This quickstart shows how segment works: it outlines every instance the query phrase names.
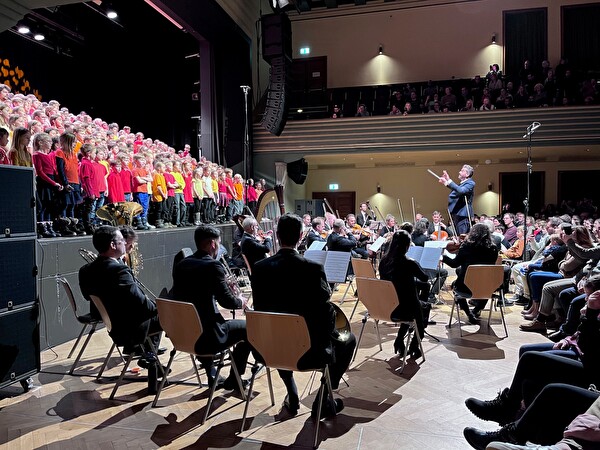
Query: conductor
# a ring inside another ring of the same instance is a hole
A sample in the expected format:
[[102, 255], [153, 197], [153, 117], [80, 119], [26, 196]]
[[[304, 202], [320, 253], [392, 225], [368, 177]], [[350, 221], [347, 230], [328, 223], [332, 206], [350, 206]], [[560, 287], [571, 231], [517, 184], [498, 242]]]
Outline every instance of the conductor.
[[452, 217], [457, 235], [469, 233], [470, 227], [470, 218], [473, 214], [472, 205], [475, 183], [472, 178], [474, 170], [472, 166], [465, 164], [460, 170], [458, 175], [460, 183], [456, 184], [450, 177], [446, 171], [443, 171], [443, 175], [439, 178], [439, 182], [448, 187], [451, 191], [448, 197], [448, 209]]

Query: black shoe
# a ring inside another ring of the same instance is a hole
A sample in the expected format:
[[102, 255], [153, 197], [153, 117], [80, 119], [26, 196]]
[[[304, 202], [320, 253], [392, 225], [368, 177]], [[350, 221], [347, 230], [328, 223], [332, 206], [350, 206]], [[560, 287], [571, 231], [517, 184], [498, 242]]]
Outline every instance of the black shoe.
[[479, 450], [484, 450], [491, 442], [496, 441], [506, 443], [517, 444], [521, 443], [515, 436], [516, 426], [514, 422], [502, 427], [499, 431], [487, 432], [482, 431], [469, 427], [465, 428], [463, 432], [465, 438], [472, 447]]
[[285, 396], [284, 402], [284, 406], [292, 416], [293, 416], [297, 415], [299, 408], [300, 405], [299, 400], [296, 396], [296, 400], [290, 400], [289, 395], [289, 394]]
[[547, 336], [551, 341], [556, 343], [569, 336], [561, 330], [559, 330], [552, 333]]
[[[320, 419], [324, 419], [333, 417], [344, 409], [344, 402], [340, 399], [335, 399], [333, 403], [329, 399], [322, 405]], [[311, 413], [311, 417], [314, 421], [316, 419], [318, 411], [318, 395], [312, 406]]]
[[479, 320], [473, 313], [469, 313], [468, 315], [467, 313], [467, 317], [470, 324], [475, 325], [479, 324]]
[[481, 310], [476, 308], [474, 308], [471, 312], [474, 317], [478, 319], [479, 319], [481, 314]]
[[[223, 386], [225, 382], [225, 378], [221, 376], [219, 376], [216, 384], [215, 390], [218, 390], [223, 389]], [[214, 378], [209, 376], [208, 379], [208, 386], [211, 387], [215, 381]]]
[[[231, 376], [230, 375], [223, 383], [223, 389], [225, 390], [229, 390], [239, 392], [239, 386], [235, 377]], [[249, 380], [243, 380], [242, 378], [242, 386], [245, 391], [249, 384]]]
[[468, 398], [465, 402], [468, 409], [479, 418], [483, 420], [496, 422], [501, 425], [505, 425], [513, 421], [514, 421], [517, 409], [516, 405], [514, 408], [508, 403], [509, 388], [505, 388], [495, 399], [488, 401], [484, 401], [473, 398]]
[[159, 349], [158, 347], [157, 354], [160, 355], [164, 354], [167, 350], [167, 348], [165, 347], [160, 347]]
[[519, 295], [518, 300], [514, 303], [515, 305], [524, 306], [528, 305], [529, 301], [530, 300], [521, 295]]

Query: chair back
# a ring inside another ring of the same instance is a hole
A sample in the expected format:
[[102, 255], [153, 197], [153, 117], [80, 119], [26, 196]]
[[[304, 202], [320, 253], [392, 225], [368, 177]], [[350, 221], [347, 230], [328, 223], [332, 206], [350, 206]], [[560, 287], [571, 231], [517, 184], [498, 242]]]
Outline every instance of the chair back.
[[242, 253], [242, 256], [245, 263], [245, 265], [249, 275], [252, 275], [252, 270], [249, 262], [245, 254]]
[[57, 282], [62, 285], [63, 288], [66, 294], [70, 304], [72, 308], [76, 318], [79, 319], [79, 315], [78, 313], [77, 306], [72, 289], [68, 281], [63, 277], [57, 277]]
[[191, 248], [185, 247], [180, 250], [174, 257], [172, 269], [172, 276], [174, 276], [174, 273], [176, 265], [181, 261], [186, 258], [192, 255], [193, 255], [193, 250], [192, 252]]
[[366, 259], [352, 258], [351, 261], [355, 277], [370, 278], [376, 278], [375, 270], [371, 262]]
[[112, 323], [107, 312], [105, 307], [101, 299], [94, 295], [89, 295], [92, 301], [96, 307], [107, 330], [110, 333], [112, 329]]
[[399, 306], [399, 301], [395, 287], [391, 281], [383, 280], [372, 278], [364, 278], [360, 277], [356, 279], [359, 299], [366, 307], [370, 316], [377, 320], [392, 321], [391, 314]]
[[196, 354], [195, 347], [195, 343], [201, 335], [203, 331], [200, 319], [195, 306], [191, 303], [160, 298], [156, 298], [156, 302], [160, 324], [162, 328], [173, 344], [176, 350], [192, 354]]
[[262, 357], [266, 365], [272, 368], [296, 371], [299, 359], [310, 349], [311, 343], [309, 334], [305, 319], [300, 315], [268, 312], [246, 311], [246, 320], [248, 341], [251, 345]]
[[468, 266], [464, 281], [465, 285], [472, 291], [472, 299], [489, 299], [492, 295], [503, 283], [504, 274], [503, 265], [472, 265]]

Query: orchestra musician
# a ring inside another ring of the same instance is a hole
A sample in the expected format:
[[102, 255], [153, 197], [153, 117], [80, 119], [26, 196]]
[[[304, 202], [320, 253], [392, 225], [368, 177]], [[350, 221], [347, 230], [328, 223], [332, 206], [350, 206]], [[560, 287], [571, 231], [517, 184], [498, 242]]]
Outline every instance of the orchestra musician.
[[453, 181], [444, 169], [443, 174], [438, 181], [443, 184], [451, 190], [448, 199], [448, 206], [457, 234], [464, 234], [469, 232], [470, 226], [470, 219], [473, 215], [473, 211], [472, 204], [473, 200], [475, 183], [472, 178], [474, 170], [472, 166], [465, 164], [460, 170], [458, 176], [461, 183], [457, 184]]
[[354, 214], [348, 214], [346, 218], [346, 222], [347, 228], [350, 234], [352, 234], [357, 241], [357, 245], [353, 251], [359, 255], [364, 259], [367, 259], [369, 255], [366, 246], [370, 242], [373, 232], [367, 228], [362, 227], [356, 223], [356, 218]]
[[379, 232], [379, 237], [383, 237], [390, 234], [387, 233], [392, 233], [396, 231], [396, 221], [394, 216], [390, 214], [388, 214], [385, 218], [385, 226], [383, 226]]
[[305, 233], [309, 231], [311, 227], [311, 222], [312, 222], [310, 214], [305, 214], [302, 216], [303, 228], [303, 232]]
[[321, 217], [315, 217], [312, 221], [312, 225], [306, 236], [306, 248], [309, 249], [313, 242], [317, 241], [320, 242], [325, 242], [328, 240], [323, 236], [328, 236], [324, 230], [324, 219]]
[[[310, 347], [298, 362], [298, 369], [303, 370], [321, 366], [325, 363], [329, 363], [332, 388], [337, 390], [343, 374], [348, 368], [356, 343], [354, 335], [349, 333], [348, 339], [342, 340], [335, 329], [335, 313], [329, 300], [330, 292], [323, 267], [300, 256], [295, 249], [301, 234], [301, 222], [299, 216], [288, 213], [281, 216], [278, 224], [277, 235], [281, 247], [277, 254], [257, 263], [253, 274], [252, 287], [255, 310], [297, 314], [305, 318], [311, 342]], [[298, 391], [291, 371], [279, 370], [279, 374], [287, 389], [287, 395], [284, 401], [285, 408], [293, 415], [297, 414], [300, 404]], [[345, 407], [340, 399], [333, 401], [327, 396], [323, 396], [321, 418], [333, 417]], [[317, 395], [312, 407], [312, 416], [316, 419], [319, 404]], [[285, 296], [278, 295], [283, 292], [287, 292]]]
[[327, 246], [329, 251], [336, 251], [349, 252], [355, 249], [358, 243], [355, 237], [347, 231], [343, 220], [339, 219], [336, 219], [333, 224], [333, 230], [327, 239]]
[[272, 236], [272, 230], [264, 234], [260, 233], [257, 221], [253, 217], [249, 217], [243, 220], [242, 225], [244, 232], [240, 243], [241, 251], [248, 261], [251, 271], [253, 268], [255, 263], [260, 260], [265, 258], [271, 251], [273, 247], [271, 236]]
[[336, 219], [336, 217], [333, 213], [327, 212], [325, 212], [324, 229], [324, 231], [328, 234], [332, 231], [333, 227], [333, 224]]
[[452, 231], [451, 227], [447, 226], [443, 222], [442, 214], [438, 211], [434, 211], [432, 215], [432, 220], [429, 224], [428, 230], [428, 234], [433, 237], [437, 240], [446, 240], [454, 235]]
[[371, 221], [376, 220], [376, 216], [374, 212], [369, 208], [369, 202], [362, 202], [359, 207], [359, 211], [356, 215], [356, 223], [362, 227], [366, 227], [370, 225]]

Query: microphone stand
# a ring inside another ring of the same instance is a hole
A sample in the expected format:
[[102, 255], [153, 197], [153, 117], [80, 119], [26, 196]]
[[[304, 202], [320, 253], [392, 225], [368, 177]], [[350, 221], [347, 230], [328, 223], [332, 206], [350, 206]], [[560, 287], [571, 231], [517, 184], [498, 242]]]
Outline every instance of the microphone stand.
[[245, 127], [244, 131], [243, 150], [244, 179], [248, 179], [248, 174], [250, 173], [248, 165], [249, 157], [250, 153], [249, 142], [249, 136], [248, 113], [248, 94], [251, 86], [243, 85], [239, 87], [243, 90], [244, 96], [244, 119]]
[[526, 134], [527, 135], [523, 136], [528, 138], [527, 145], [527, 160], [526, 167], [527, 171], [526, 178], [526, 197], [523, 202], [525, 207], [524, 211], [525, 211], [524, 236], [524, 248], [522, 256], [523, 261], [528, 261], [529, 257], [527, 249], [527, 243], [528, 233], [527, 220], [529, 216], [530, 210], [530, 188], [532, 168], [532, 136], [535, 130], [533, 126], [535, 122], [531, 126], [527, 128]]

